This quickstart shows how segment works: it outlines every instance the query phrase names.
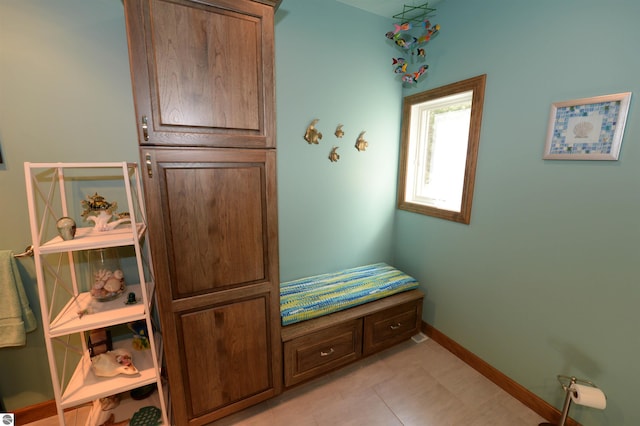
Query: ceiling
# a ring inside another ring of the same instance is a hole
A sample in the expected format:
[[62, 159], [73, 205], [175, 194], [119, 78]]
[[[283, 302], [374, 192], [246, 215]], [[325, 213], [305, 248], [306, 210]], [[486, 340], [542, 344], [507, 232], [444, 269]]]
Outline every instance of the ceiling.
[[[418, 6], [427, 3], [426, 0], [337, 0], [337, 1], [366, 11], [378, 15], [390, 18], [397, 14], [402, 13], [405, 5], [414, 6]], [[430, 7], [434, 7], [442, 0], [430, 0], [427, 5]]]

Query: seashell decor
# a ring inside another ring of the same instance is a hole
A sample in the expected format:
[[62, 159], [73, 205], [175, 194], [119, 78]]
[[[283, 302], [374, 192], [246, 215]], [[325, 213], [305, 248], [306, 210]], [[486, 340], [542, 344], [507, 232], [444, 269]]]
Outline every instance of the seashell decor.
[[[131, 218], [126, 214], [117, 215], [117, 202], [109, 202], [102, 196], [97, 193], [93, 195], [87, 196], [87, 200], [83, 200], [81, 203], [84, 209], [81, 215], [85, 221], [90, 221], [94, 223], [94, 230], [102, 232], [112, 230], [122, 223], [130, 222]], [[114, 221], [111, 220], [115, 217], [119, 218]]]
[[137, 374], [138, 372], [137, 368], [133, 365], [131, 353], [123, 349], [116, 349], [97, 355], [91, 358], [91, 366], [95, 375], [103, 377], [112, 377], [120, 374], [131, 375]]
[[92, 272], [92, 281], [90, 293], [93, 298], [99, 301], [107, 301], [112, 300], [124, 293], [126, 289], [124, 274], [120, 266], [118, 255], [116, 249], [112, 248], [103, 248], [89, 251], [89, 262]]
[[573, 131], [574, 134], [576, 138], [588, 138], [590, 133], [594, 128], [593, 124], [589, 122], [585, 121], [582, 121], [574, 126]]

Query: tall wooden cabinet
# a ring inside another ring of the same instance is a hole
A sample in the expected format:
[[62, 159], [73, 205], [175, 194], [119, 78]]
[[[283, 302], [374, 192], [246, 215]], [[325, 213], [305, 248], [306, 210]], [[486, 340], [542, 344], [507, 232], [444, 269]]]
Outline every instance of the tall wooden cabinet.
[[275, 144], [274, 55], [274, 1], [224, 0], [124, 0], [141, 159], [144, 165], [143, 176], [161, 322], [165, 339], [165, 356], [175, 424], [204, 424], [274, 396], [282, 390], [282, 361], [280, 335]]
[[125, 0], [127, 26], [139, 140], [142, 145], [275, 148], [274, 41], [274, 8], [277, 1], [223, 0]]

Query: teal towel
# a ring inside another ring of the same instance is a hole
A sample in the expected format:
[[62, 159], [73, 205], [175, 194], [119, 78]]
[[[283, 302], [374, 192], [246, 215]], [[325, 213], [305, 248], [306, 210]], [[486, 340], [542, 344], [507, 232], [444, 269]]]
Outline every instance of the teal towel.
[[13, 253], [7, 250], [0, 250], [0, 300], [2, 304], [2, 309], [0, 309], [0, 347], [22, 346], [26, 344], [26, 333], [35, 330], [37, 321], [29, 304]]

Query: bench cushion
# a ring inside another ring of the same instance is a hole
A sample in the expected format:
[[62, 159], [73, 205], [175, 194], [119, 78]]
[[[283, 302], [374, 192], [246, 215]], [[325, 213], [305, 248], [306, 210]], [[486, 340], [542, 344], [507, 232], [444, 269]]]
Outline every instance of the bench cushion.
[[377, 263], [332, 273], [323, 274], [281, 283], [280, 288], [280, 299], [282, 324], [287, 325], [336, 312], [379, 299], [397, 293], [417, 288], [419, 284], [414, 278], [395, 268], [385, 263]]

